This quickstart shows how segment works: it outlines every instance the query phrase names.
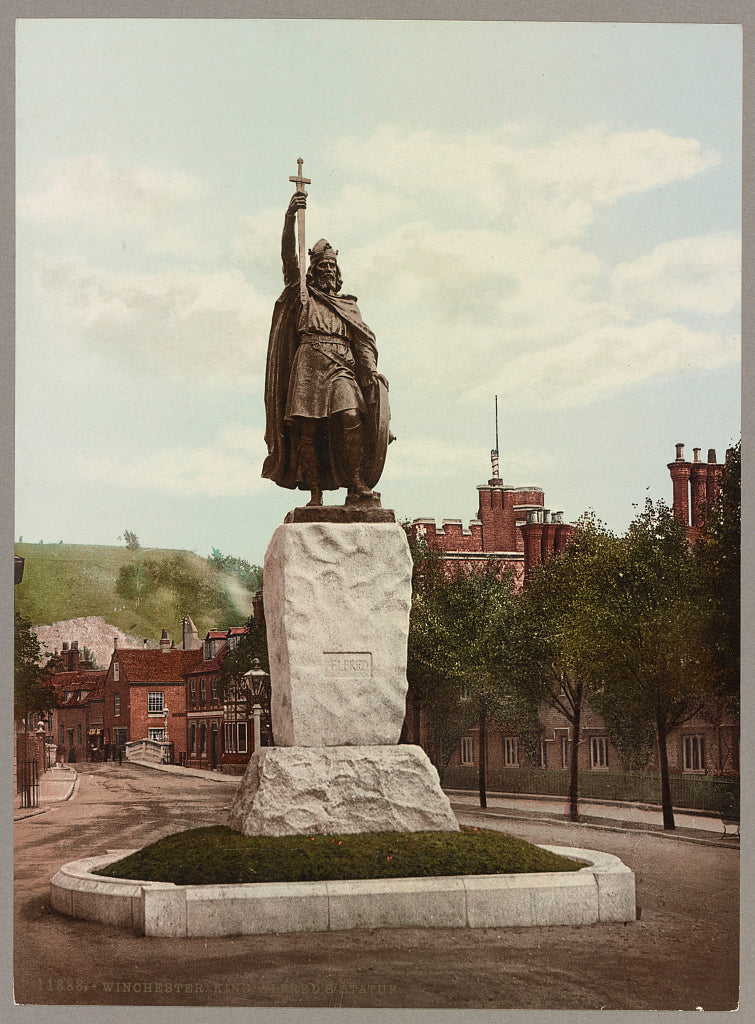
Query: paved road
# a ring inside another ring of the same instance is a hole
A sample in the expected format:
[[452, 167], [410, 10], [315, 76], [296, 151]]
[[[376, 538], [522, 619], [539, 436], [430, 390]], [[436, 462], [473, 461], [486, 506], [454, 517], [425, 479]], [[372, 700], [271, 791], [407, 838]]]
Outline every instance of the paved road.
[[510, 1008], [733, 1009], [738, 1001], [739, 844], [720, 840], [691, 842], [658, 833], [534, 819], [480, 818], [473, 806], [457, 812], [462, 820], [506, 830], [533, 842], [590, 847], [619, 855], [635, 872], [641, 917], [635, 924], [582, 927], [461, 930], [410, 929], [183, 940], [146, 939], [109, 926], [66, 918], [51, 911], [48, 882], [61, 863], [116, 848], [138, 847], [177, 830], [224, 821], [234, 782], [109, 763], [75, 766], [79, 784], [69, 800], [45, 805], [44, 811], [15, 821], [15, 990], [17, 1003], [204, 1006]]

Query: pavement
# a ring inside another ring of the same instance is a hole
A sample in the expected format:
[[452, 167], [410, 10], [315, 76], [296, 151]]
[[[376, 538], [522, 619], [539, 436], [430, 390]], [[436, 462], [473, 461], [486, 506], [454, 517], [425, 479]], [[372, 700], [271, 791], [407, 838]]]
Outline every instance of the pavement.
[[[729, 825], [725, 833], [720, 817], [713, 812], [700, 810], [674, 811], [675, 825], [673, 832], [663, 830], [660, 807], [644, 804], [601, 801], [580, 801], [579, 824], [608, 829], [660, 833], [694, 842], [725, 842], [739, 848], [739, 833]], [[540, 820], [562, 823], [567, 819], [567, 804], [562, 798], [496, 793], [487, 793], [487, 808], [481, 808], [478, 793], [469, 791], [447, 790], [454, 813], [463, 814], [473, 812], [477, 817]], [[19, 795], [14, 799], [14, 821], [44, 813], [49, 805], [74, 798], [78, 785], [78, 777], [75, 767], [68, 765], [56, 765], [40, 777], [39, 808], [21, 808]], [[172, 775], [196, 778], [233, 789], [238, 786], [240, 776], [209, 770], [137, 760], [130, 763]]]
[[[719, 815], [709, 811], [688, 809], [674, 810], [675, 830], [664, 831], [660, 807], [645, 804], [602, 801], [579, 801], [579, 823], [596, 827], [671, 835], [675, 838], [698, 842], [712, 841], [716, 843], [724, 839], [733, 846], [739, 847], [739, 836], [736, 826], [727, 826], [726, 835]], [[487, 809], [481, 809], [477, 792], [447, 790], [452, 809], [458, 814], [474, 810], [475, 814], [492, 818], [501, 817], [509, 819], [538, 819], [562, 823], [567, 819], [567, 802], [562, 798], [492, 793], [487, 793]]]

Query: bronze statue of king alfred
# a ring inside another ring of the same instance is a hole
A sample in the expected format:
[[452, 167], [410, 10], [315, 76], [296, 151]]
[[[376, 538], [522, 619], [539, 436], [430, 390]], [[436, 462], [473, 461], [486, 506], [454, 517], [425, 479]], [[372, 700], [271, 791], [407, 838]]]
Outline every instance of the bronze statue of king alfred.
[[[261, 475], [284, 487], [311, 491], [308, 507], [323, 506], [323, 491], [347, 487], [346, 507], [380, 508], [379, 496], [372, 490], [380, 477], [389, 440], [388, 382], [377, 370], [377, 349], [374, 334], [362, 319], [355, 296], [341, 294], [342, 279], [337, 261], [338, 252], [323, 238], [310, 249], [309, 269], [304, 269], [304, 212], [307, 200], [300, 160], [298, 176], [290, 179], [297, 185], [285, 215], [281, 251], [285, 288], [275, 306], [269, 340], [265, 388], [267, 457]], [[298, 218], [298, 258], [294, 224]]]

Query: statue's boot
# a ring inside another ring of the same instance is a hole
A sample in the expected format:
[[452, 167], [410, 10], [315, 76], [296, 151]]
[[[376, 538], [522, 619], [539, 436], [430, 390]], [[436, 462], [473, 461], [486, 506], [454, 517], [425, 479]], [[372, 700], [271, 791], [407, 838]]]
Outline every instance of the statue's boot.
[[375, 497], [374, 492], [364, 481], [361, 475], [361, 465], [363, 453], [362, 424], [361, 423], [344, 428], [344, 445], [348, 477], [348, 486], [346, 503], [360, 503]]

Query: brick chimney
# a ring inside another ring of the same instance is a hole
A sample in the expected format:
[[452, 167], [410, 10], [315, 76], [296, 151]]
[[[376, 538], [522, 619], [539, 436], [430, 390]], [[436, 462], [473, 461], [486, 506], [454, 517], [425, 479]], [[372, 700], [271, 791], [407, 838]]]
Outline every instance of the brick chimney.
[[165, 652], [169, 651], [171, 647], [171, 643], [168, 634], [167, 629], [163, 629], [162, 632], [160, 642], [160, 647], [161, 651]]
[[684, 459], [684, 443], [676, 443], [676, 460], [667, 466], [670, 472], [673, 489], [673, 512], [675, 517], [683, 523], [685, 527], [689, 527], [689, 483], [691, 466]]
[[524, 542], [524, 575], [525, 583], [542, 562], [543, 522], [543, 510], [535, 509], [528, 509], [526, 515], [526, 523], [520, 527]]
[[702, 525], [704, 513], [704, 508], [708, 499], [707, 489], [708, 485], [708, 467], [700, 461], [700, 448], [693, 448], [693, 462], [690, 468], [691, 528], [697, 532]]

